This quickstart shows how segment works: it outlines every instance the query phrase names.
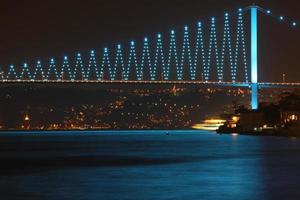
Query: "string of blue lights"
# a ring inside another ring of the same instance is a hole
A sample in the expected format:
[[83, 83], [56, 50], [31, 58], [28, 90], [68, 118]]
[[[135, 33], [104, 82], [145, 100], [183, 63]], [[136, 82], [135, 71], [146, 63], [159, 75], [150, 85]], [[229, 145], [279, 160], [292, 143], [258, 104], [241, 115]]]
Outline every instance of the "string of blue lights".
[[[68, 57], [64, 56], [60, 66], [57, 66], [55, 59], [51, 58], [48, 64], [43, 65], [41, 61], [37, 61], [34, 66], [24, 63], [19, 70], [12, 65], [8, 67], [7, 72], [0, 70], [0, 80], [40, 80], [44, 81], [53, 80], [59, 81], [68, 80], [72, 81], [81, 80], [87, 81], [92, 80], [125, 80], [149, 80], [153, 81], [160, 80], [196, 80], [208, 82], [213, 81], [223, 82], [225, 75], [230, 77], [230, 82], [236, 82], [238, 78], [238, 71], [243, 74], [243, 82], [249, 83], [249, 67], [247, 50], [251, 48], [247, 47], [244, 19], [244, 14], [247, 9], [238, 9], [236, 20], [236, 24], [231, 23], [232, 18], [236, 16], [225, 12], [223, 24], [218, 23], [215, 17], [211, 18], [208, 31], [205, 30], [202, 22], [197, 23], [196, 32], [192, 33], [187, 25], [184, 27], [182, 40], [178, 39], [175, 30], [171, 30], [168, 40], [163, 40], [162, 34], [157, 34], [156, 38], [152, 43], [148, 37], [144, 38], [141, 52], [138, 51], [135, 40], [130, 42], [128, 52], [124, 53], [121, 44], [117, 45], [113, 56], [108, 48], [104, 48], [101, 59], [97, 59], [95, 50], [90, 51], [88, 59], [84, 60], [81, 53], [77, 53], [75, 59], [75, 63], [71, 65]], [[274, 17], [271, 11], [258, 7], [258, 10], [266, 14]], [[282, 16], [278, 16], [279, 21], [288, 21]], [[296, 26], [297, 22], [291, 22], [291, 26]], [[176, 74], [171, 77], [171, 72]], [[228, 76], [225, 71], [229, 71]], [[205, 38], [206, 31], [208, 34]]]
[[[121, 69], [121, 79], [124, 80], [144, 80], [146, 72], [150, 74], [150, 80], [171, 80], [171, 70], [176, 70], [176, 75], [175, 79], [180, 81], [185, 79], [194, 80], [200, 80], [211, 81], [211, 73], [212, 63], [215, 62], [217, 69], [217, 78], [220, 83], [224, 78], [224, 67], [226, 50], [229, 55], [229, 67], [231, 70], [231, 81], [236, 81], [237, 62], [239, 57], [240, 38], [242, 41], [242, 51], [244, 56], [246, 56], [245, 35], [243, 28], [242, 9], [239, 12], [237, 27], [236, 44], [235, 52], [232, 48], [232, 40], [230, 30], [229, 14], [225, 13], [224, 28], [224, 34], [221, 51], [219, 52], [217, 28], [215, 17], [211, 19], [208, 50], [205, 47], [204, 33], [201, 21], [198, 23], [195, 49], [190, 48], [193, 40], [190, 36], [189, 26], [184, 26], [182, 45], [180, 50], [177, 40], [175, 30], [171, 30], [166, 53], [164, 50], [164, 45], [162, 35], [158, 33], [155, 48], [154, 57], [151, 56], [151, 50], [148, 38], [144, 38], [142, 53], [138, 54], [136, 48], [136, 43], [131, 40], [127, 61], [124, 56], [122, 46], [118, 44], [114, 57], [109, 56], [109, 48], [104, 48], [103, 55], [98, 66], [95, 51], [91, 51], [88, 59], [88, 63], [85, 67], [81, 54], [77, 53], [74, 67], [71, 67], [68, 57], [64, 56], [61, 67], [57, 67], [54, 58], [51, 58], [49, 64], [43, 67], [41, 61], [38, 61], [31, 72], [29, 65], [25, 63], [22, 67], [19, 75], [17, 70], [12, 64], [8, 69], [7, 74], [2, 73], [2, 80], [54, 80], [60, 81], [65, 80], [75, 81], [76, 80], [104, 80], [106, 74], [106, 79], [114, 81], [118, 79], [118, 73]], [[247, 63], [245, 59], [245, 81], [248, 82], [247, 67]], [[185, 76], [184, 71], [185, 66], [189, 69], [189, 74]], [[199, 63], [199, 52], [203, 61]], [[159, 67], [161, 67], [161, 76], [158, 75]], [[196, 74], [202, 74], [201, 78]], [[114, 60], [114, 64], [110, 62]]]

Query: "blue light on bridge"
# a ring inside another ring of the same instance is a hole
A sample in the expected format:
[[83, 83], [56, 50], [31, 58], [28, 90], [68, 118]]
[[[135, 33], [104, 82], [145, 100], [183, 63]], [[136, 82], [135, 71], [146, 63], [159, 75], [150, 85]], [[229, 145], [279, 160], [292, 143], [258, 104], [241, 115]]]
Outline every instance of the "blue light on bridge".
[[[26, 80], [29, 78], [34, 80], [69, 81], [83, 80], [87, 81], [94, 80], [146, 80], [146, 78], [151, 81], [164, 80], [200, 80], [208, 82], [212, 81], [223, 82], [225, 76], [229, 76], [232, 82], [237, 82], [237, 76], [238, 70], [244, 74], [244, 82], [248, 82], [248, 73], [247, 50], [243, 14], [244, 9], [238, 9], [237, 24], [233, 27], [231, 22], [232, 15], [226, 12], [223, 25], [213, 17], [212, 17], [208, 26], [209, 30], [207, 37], [204, 35], [205, 31], [202, 22], [197, 23], [195, 33], [191, 33], [189, 26], [184, 26], [181, 33], [177, 34], [173, 29], [165, 41], [159, 32], [154, 40], [150, 40], [148, 37], [144, 38], [141, 45], [133, 41], [129, 42], [129, 49], [125, 52], [121, 45], [117, 45], [115, 50], [110, 51], [108, 48], [104, 48], [98, 59], [94, 50], [90, 51], [87, 58], [80, 53], [75, 54], [75, 58], [65, 56], [56, 64], [53, 57], [48, 64], [43, 65], [38, 61], [35, 66], [22, 66], [21, 70], [9, 67], [6, 74], [4, 70], [4, 78], [9, 77], [11, 81], [19, 79]], [[216, 70], [211, 68], [215, 66]], [[223, 29], [217, 27], [223, 27]]]
[[[110, 77], [111, 75], [113, 80], [117, 78], [117, 68], [119, 67], [123, 70], [125, 70], [124, 67], [123, 55], [122, 51], [122, 47], [119, 43], [117, 46], [116, 53], [115, 62], [113, 66], [113, 68], [109, 68]], [[99, 72], [97, 78], [98, 80], [102, 80], [105, 78], [103, 77], [104, 71], [104, 66], [103, 64], [101, 68], [101, 72], [99, 75]], [[96, 65], [96, 61], [94, 61], [95, 64], [93, 65]], [[108, 56], [108, 54], [107, 54], [103, 56]], [[124, 78], [122, 77], [121, 77], [122, 79]], [[123, 74], [122, 75], [123, 77]]]
[[258, 55], [257, 36], [258, 32], [257, 27], [258, 26], [257, 21], [257, 9], [256, 7], [252, 7], [251, 10], [251, 82], [253, 83], [257, 83], [257, 61], [258, 63], [257, 58], [258, 58], [257, 53]]
[[56, 67], [55, 60], [56, 59], [52, 58], [51, 57], [50, 62], [46, 76], [46, 79], [44, 80], [50, 80], [51, 78], [52, 73], [54, 73], [55, 78], [54, 76], [53, 78], [54, 80], [58, 80], [59, 79], [58, 72], [57, 68]]
[[[85, 72], [83, 68], [84, 66], [83, 67], [83, 62], [82, 58], [81, 53], [77, 53], [75, 64], [75, 67], [73, 73], [71, 75], [71, 80], [76, 80], [77, 77], [80, 77], [81, 79], [85, 79], [86, 75], [85, 76]], [[80, 75], [78, 72], [79, 70], [81, 73]]]
[[64, 56], [64, 58], [61, 70], [60, 77], [59, 79], [62, 80], [67, 79], [72, 77], [71, 71], [69, 63], [68, 58], [67, 56]]
[[149, 41], [147, 37], [145, 37], [143, 46], [141, 62], [137, 71], [138, 71], [137, 76], [138, 80], [143, 80], [144, 78], [144, 68], [147, 66], [149, 68], [150, 74], [150, 78], [151, 80], [155, 80], [156, 68], [153, 68], [151, 61], [150, 54]]
[[258, 31], [257, 26], [258, 28], [257, 17], [257, 7], [253, 6], [251, 9], [251, 90], [252, 94], [251, 105], [254, 110], [258, 109], [258, 87], [257, 83], [258, 79], [257, 75], [258, 57], [258, 47], [257, 42]]
[[89, 79], [91, 74], [92, 70], [94, 70], [96, 80], [101, 80], [101, 75], [99, 71], [98, 65], [96, 61], [95, 51], [91, 49], [90, 54], [88, 65], [87, 73], [85, 78], [88, 79]]
[[[214, 17], [212, 18], [211, 19], [210, 35], [209, 42], [208, 54], [207, 63], [207, 70], [210, 71], [212, 56], [212, 52], [214, 52], [214, 57], [216, 62], [217, 70], [217, 77], [218, 81], [222, 81], [223, 77], [223, 71], [220, 65], [219, 54], [219, 50], [217, 40], [217, 35], [215, 18]], [[210, 77], [206, 76], [206, 81], [209, 81]]]
[[18, 76], [14, 68], [14, 65], [10, 65], [9, 69], [8, 70], [7, 77], [8, 81], [10, 79], [18, 79]]
[[[163, 47], [162, 38], [161, 34], [158, 34], [157, 37], [156, 47], [155, 51], [155, 55], [153, 64], [153, 68], [156, 70], [157, 70], [159, 62], [161, 63], [162, 69], [162, 75], [161, 79], [166, 80], [168, 79], [169, 72], [168, 68], [165, 63], [165, 56]], [[151, 80], [156, 79], [156, 74], [152, 75]]]
[[38, 60], [36, 64], [32, 78], [34, 80], [36, 80], [38, 75], [40, 75], [42, 80], [46, 79], [45, 78], [44, 71], [42, 67], [41, 61]]
[[[210, 23], [206, 26], [201, 22], [197, 23], [195, 29], [185, 25], [180, 33], [171, 30], [166, 37], [159, 33], [152, 39], [145, 37], [140, 43], [133, 41], [128, 43], [129, 48], [125, 50], [121, 44], [116, 45], [114, 49], [104, 48], [98, 59], [94, 50], [89, 51], [88, 58], [85, 58], [84, 54], [78, 53], [73, 57], [64, 56], [57, 64], [54, 58], [51, 58], [47, 65], [38, 60], [35, 65], [25, 63], [19, 68], [15, 68], [13, 64], [4, 71], [0, 71], [0, 80], [17, 81], [25, 81], [29, 80], [38, 81], [75, 81], [79, 80], [92, 81], [127, 81], [131, 80], [138, 81], [192, 81], [215, 82], [224, 82], [224, 79], [229, 79], [231, 83], [238, 84], [240, 82], [251, 85], [252, 95], [252, 108], [257, 110], [258, 104], [258, 21], [258, 7], [252, 5], [251, 10], [251, 19], [250, 48], [246, 40], [246, 31], [243, 12], [249, 10], [240, 8], [236, 14], [224, 13], [223, 23], [218, 20], [214, 17], [210, 18]], [[251, 56], [250, 61], [251, 70], [249, 71], [248, 54], [250, 49]], [[288, 22], [291, 26], [296, 27], [298, 23], [294, 22]], [[271, 10], [264, 10], [263, 12], [272, 15]], [[285, 20], [284, 16], [279, 16], [280, 22]], [[237, 17], [232, 21], [236, 22], [235, 26], [231, 21], [232, 17]], [[249, 72], [251, 73], [251, 80], [249, 81]]]
[[179, 80], [181, 79], [182, 75], [182, 71], [183, 69], [179, 66], [178, 59], [177, 46], [176, 42], [175, 31], [173, 30], [171, 30], [170, 39], [168, 55], [167, 64], [167, 68], [165, 76], [165, 80], [169, 80], [170, 72], [171, 65], [175, 65], [176, 73], [176, 79]]
[[20, 80], [24, 79], [28, 79], [32, 80], [31, 72], [30, 71], [27, 63], [24, 63], [22, 69], [21, 73], [19, 77], [19, 79], [22, 79]]
[[221, 54], [221, 59], [220, 66], [222, 70], [220, 74], [219, 72], [219, 76], [221, 76], [221, 78], [219, 78], [219, 81], [223, 80], [223, 74], [224, 64], [226, 53], [226, 46], [228, 50], [230, 68], [231, 78], [232, 81], [234, 82], [236, 78], [236, 68], [233, 63], [232, 47], [231, 34], [229, 22], [229, 14], [225, 12], [224, 28], [223, 36], [223, 40]]

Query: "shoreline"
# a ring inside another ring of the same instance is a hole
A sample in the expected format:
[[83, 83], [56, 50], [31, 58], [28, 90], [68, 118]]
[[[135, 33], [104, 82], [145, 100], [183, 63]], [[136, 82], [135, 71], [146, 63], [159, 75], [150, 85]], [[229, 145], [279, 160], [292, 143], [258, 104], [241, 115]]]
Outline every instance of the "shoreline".
[[251, 133], [231, 132], [217, 132], [217, 134], [222, 135], [240, 135], [253, 136], [257, 137], [261, 136], [266, 137], [279, 137], [296, 138], [300, 138], [300, 134], [296, 135], [298, 134], [294, 134], [278, 133], [269, 133], [271, 132], [267, 133], [261, 132]]
[[93, 133], [100, 133], [98, 134], [105, 133], [117, 133], [115, 132], [124, 133], [136, 133], [143, 132], [151, 134], [151, 132], [162, 133], [166, 135], [170, 135], [173, 133], [177, 133], [184, 132], [188, 133], [197, 132], [206, 132], [217, 133], [214, 131], [201, 130], [187, 129], [154, 129], [150, 130], [150, 129], [145, 130], [141, 129], [132, 129], [128, 130], [124, 129], [120, 130], [112, 130], [114, 129], [106, 130], [96, 130], [92, 129], [94, 130], [46, 130], [33, 130], [35, 131], [27, 130], [23, 130], [25, 131], [19, 130], [16, 131], [12, 130], [5, 131], [1, 130], [0, 132], [0, 136], [2, 134], [7, 134], [5, 135], [12, 134], [36, 134], [40, 135], [47, 134], [65, 134], [73, 134], [71, 133], [79, 134], [83, 134], [88, 133], [86, 134]]
[[167, 135], [172, 134], [171, 132], [180, 132], [184, 131], [189, 132], [203, 132], [203, 131], [217, 134], [218, 135], [239, 135], [260, 137], [277, 137], [296, 138], [300, 138], [300, 134], [298, 135], [289, 134], [283, 133], [273, 133], [267, 132], [269, 133], [257, 132], [253, 133], [231, 132], [222, 132], [206, 130], [194, 129], [117, 129], [119, 130], [111, 129], [80, 129], [66, 130], [60, 129], [58, 130], [0, 130], [0, 135], [3, 134], [24, 133], [24, 134], [29, 133], [37, 133], [42, 135], [43, 134], [59, 132], [69, 133], [74, 132], [74, 133], [87, 132], [91, 132], [89, 133], [96, 132], [104, 133], [119, 132], [125, 132], [123, 133], [132, 132], [163, 132]]
[[2, 132], [71, 132], [76, 131], [74, 132], [87, 131], [91, 132], [94, 131], [104, 131], [102, 132], [109, 131], [193, 131], [198, 129], [187, 129], [189, 128], [183, 129], [166, 129], [158, 128], [156, 129], [66, 129], [53, 129], [49, 130], [45, 129], [40, 130], [40, 129], [21, 130], [19, 129], [4, 129], [0, 130], [0, 134]]

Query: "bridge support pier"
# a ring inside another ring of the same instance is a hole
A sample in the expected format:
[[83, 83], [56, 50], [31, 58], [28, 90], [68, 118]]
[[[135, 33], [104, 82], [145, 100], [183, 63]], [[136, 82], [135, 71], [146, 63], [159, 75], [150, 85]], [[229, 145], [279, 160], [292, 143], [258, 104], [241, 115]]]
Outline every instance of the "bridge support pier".
[[257, 110], [258, 108], [258, 84], [256, 83], [252, 83], [251, 86], [251, 106], [252, 110]]

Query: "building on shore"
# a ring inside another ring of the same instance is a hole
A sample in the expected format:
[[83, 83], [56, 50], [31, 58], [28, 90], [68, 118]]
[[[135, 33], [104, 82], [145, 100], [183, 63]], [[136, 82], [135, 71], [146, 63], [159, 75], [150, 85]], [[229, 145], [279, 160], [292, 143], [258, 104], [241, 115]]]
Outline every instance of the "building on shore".
[[249, 110], [242, 107], [236, 110], [236, 115], [232, 117], [232, 119], [227, 120], [222, 127], [221, 125], [217, 132], [222, 133], [231, 133], [254, 134], [269, 135], [296, 136], [300, 136], [300, 96], [293, 94], [289, 95], [285, 95], [279, 102], [275, 103], [261, 103], [258, 110]]

